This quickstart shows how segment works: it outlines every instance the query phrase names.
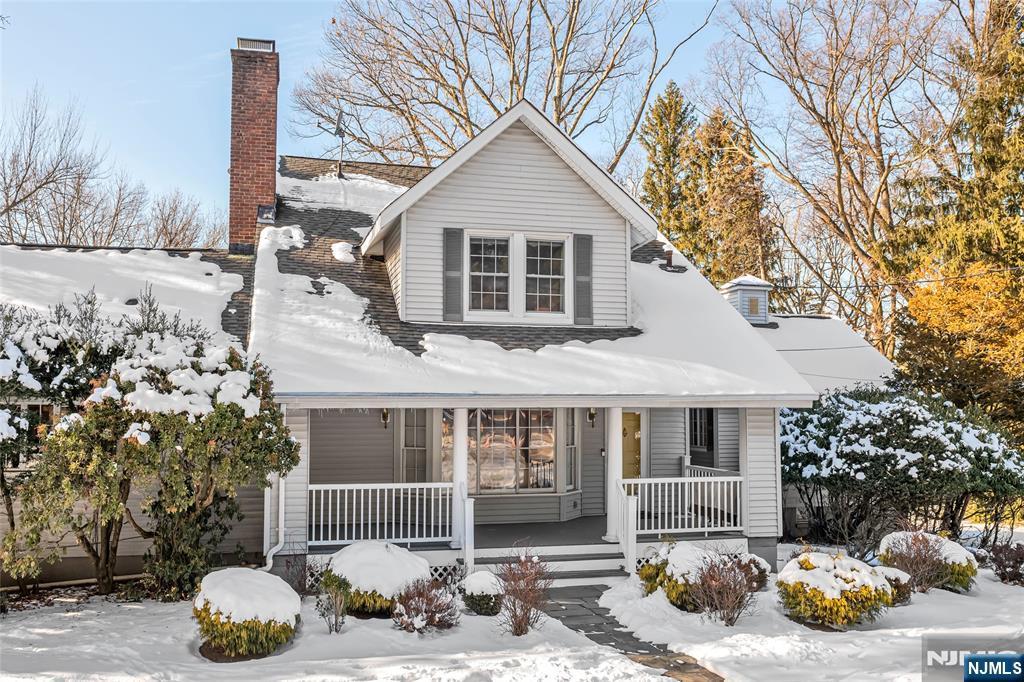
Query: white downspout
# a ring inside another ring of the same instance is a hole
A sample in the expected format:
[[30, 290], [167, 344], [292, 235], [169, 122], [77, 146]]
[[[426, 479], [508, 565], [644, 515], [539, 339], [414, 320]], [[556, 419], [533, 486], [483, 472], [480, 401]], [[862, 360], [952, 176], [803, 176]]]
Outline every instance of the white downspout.
[[[277, 543], [267, 551], [265, 556], [266, 562], [261, 570], [269, 572], [272, 569], [274, 556], [282, 549], [285, 543], [285, 500], [286, 494], [285, 479], [282, 475], [278, 474], [276, 479], [278, 490], [278, 523], [277, 527], [278, 539]], [[282, 403], [281, 407], [283, 420], [286, 420], [287, 414], [287, 407]]]

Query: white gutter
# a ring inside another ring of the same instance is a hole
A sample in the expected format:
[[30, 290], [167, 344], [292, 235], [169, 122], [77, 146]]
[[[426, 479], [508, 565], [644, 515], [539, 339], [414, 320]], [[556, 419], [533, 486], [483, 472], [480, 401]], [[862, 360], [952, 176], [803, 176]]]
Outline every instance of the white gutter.
[[[282, 549], [285, 543], [285, 500], [286, 494], [285, 479], [282, 475], [278, 474], [276, 478], [276, 482], [278, 489], [278, 523], [277, 528], [278, 538], [278, 542], [266, 552], [266, 562], [261, 570], [269, 572], [272, 569], [274, 556]], [[287, 406], [284, 404], [280, 404], [284, 420], [287, 414]], [[269, 528], [269, 514], [265, 523], [265, 528]], [[267, 536], [265, 536], [265, 544]]]

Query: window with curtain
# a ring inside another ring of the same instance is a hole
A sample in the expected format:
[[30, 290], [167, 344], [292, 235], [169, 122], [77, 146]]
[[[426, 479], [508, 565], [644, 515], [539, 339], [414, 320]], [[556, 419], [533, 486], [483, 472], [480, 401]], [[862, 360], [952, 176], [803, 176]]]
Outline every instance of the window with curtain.
[[[468, 485], [471, 493], [503, 493], [553, 491], [555, 486], [555, 430], [553, 409], [510, 409], [470, 410], [468, 425]], [[454, 409], [443, 410], [441, 452], [442, 480], [452, 481]]]

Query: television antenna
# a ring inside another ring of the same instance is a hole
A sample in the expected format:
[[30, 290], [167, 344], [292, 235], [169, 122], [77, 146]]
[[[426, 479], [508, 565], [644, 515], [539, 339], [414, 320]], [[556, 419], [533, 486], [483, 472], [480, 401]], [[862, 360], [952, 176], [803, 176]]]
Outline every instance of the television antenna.
[[337, 108], [337, 113], [333, 128], [324, 125], [323, 121], [317, 121], [317, 127], [321, 130], [338, 138], [338, 148], [337, 177], [343, 180], [342, 166], [344, 151], [344, 137], [343, 118], [344, 112], [339, 102]]

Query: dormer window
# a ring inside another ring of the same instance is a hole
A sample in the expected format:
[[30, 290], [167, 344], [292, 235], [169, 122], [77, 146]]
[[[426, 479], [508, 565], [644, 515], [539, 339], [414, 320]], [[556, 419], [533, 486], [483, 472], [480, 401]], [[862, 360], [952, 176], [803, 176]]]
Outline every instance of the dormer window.
[[573, 322], [573, 260], [572, 237], [568, 234], [511, 232], [489, 229], [476, 230], [464, 228], [462, 281], [463, 291], [463, 321], [480, 323], [547, 324], [568, 324]]
[[509, 239], [503, 238], [471, 237], [469, 243], [469, 311], [509, 311], [509, 274]]
[[564, 313], [564, 241], [555, 241], [526, 240], [526, 310], [530, 312], [557, 313]]

